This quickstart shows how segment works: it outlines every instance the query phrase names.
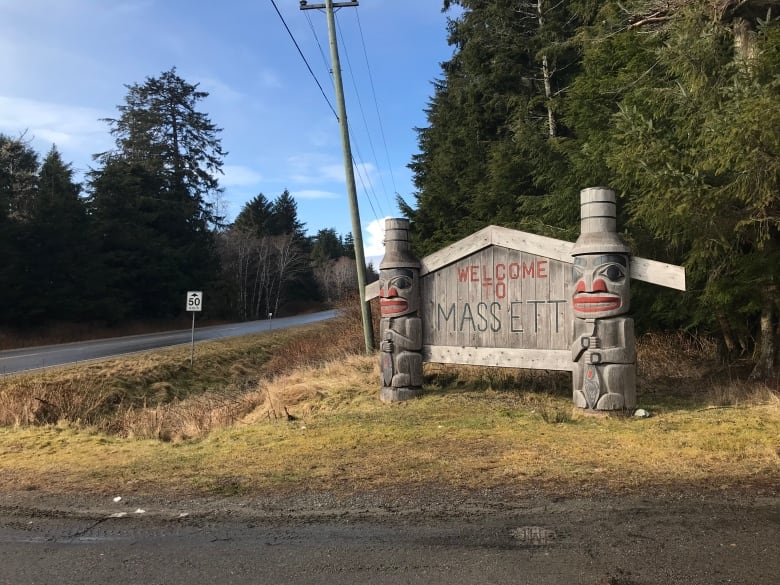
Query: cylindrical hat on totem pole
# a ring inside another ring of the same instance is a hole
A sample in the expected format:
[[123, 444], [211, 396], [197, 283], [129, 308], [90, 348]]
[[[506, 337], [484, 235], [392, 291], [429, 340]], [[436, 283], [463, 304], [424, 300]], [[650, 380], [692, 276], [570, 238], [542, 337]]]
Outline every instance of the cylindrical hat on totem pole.
[[614, 191], [601, 187], [592, 187], [581, 190], [580, 195], [581, 221], [581, 232], [571, 252], [572, 256], [591, 254], [630, 254], [630, 248], [616, 232], [616, 196]]
[[412, 252], [409, 237], [410, 222], [406, 219], [391, 218], [385, 220], [385, 254], [379, 265], [379, 269], [404, 268], [420, 268], [420, 262]]

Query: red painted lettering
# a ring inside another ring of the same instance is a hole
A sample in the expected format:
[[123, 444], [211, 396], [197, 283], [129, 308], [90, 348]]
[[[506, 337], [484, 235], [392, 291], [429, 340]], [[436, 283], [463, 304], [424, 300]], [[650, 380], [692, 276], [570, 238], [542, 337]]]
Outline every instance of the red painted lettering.
[[[458, 281], [462, 283], [468, 282], [481, 284], [486, 287], [491, 287], [505, 281], [529, 278], [548, 278], [548, 260], [542, 259], [508, 263], [498, 263], [493, 266], [478, 264], [457, 268]], [[503, 290], [507, 290], [505, 284]]]

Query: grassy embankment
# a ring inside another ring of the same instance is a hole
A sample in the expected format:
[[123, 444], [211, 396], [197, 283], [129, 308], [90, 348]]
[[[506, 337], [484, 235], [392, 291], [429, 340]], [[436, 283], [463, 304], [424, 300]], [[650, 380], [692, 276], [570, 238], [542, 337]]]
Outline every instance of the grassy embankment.
[[621, 415], [587, 416], [571, 408], [568, 374], [427, 365], [424, 397], [392, 406], [379, 403], [377, 358], [361, 356], [362, 336], [357, 315], [340, 320], [294, 330], [197, 344], [194, 369], [189, 369], [189, 346], [0, 379], [0, 489], [106, 493], [255, 494], [270, 490], [324, 489], [345, 492], [368, 489], [423, 488], [436, 483], [464, 489], [503, 488], [521, 493], [543, 491], [574, 495], [605, 491], [621, 493], [655, 490], [719, 489], [772, 494], [780, 483], [780, 396], [768, 387], [738, 381], [710, 361], [712, 347], [680, 337], [639, 339], [639, 403], [654, 414], [646, 420]]

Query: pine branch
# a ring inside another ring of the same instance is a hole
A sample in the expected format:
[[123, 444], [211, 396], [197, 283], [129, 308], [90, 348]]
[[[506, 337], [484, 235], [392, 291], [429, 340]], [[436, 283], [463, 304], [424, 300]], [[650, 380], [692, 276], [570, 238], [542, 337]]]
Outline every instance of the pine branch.
[[652, 15], [651, 15], [629, 25], [628, 30], [634, 29], [650, 24], [654, 24], [660, 22], [664, 22], [669, 20], [672, 18], [671, 15], [662, 12], [658, 12]]

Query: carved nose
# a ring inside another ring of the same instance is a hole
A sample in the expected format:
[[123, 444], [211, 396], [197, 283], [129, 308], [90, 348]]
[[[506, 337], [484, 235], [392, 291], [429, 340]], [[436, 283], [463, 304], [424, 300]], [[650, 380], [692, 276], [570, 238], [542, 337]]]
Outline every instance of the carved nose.
[[606, 285], [603, 279], [596, 279], [593, 283], [593, 292], [608, 292], [607, 286]]

